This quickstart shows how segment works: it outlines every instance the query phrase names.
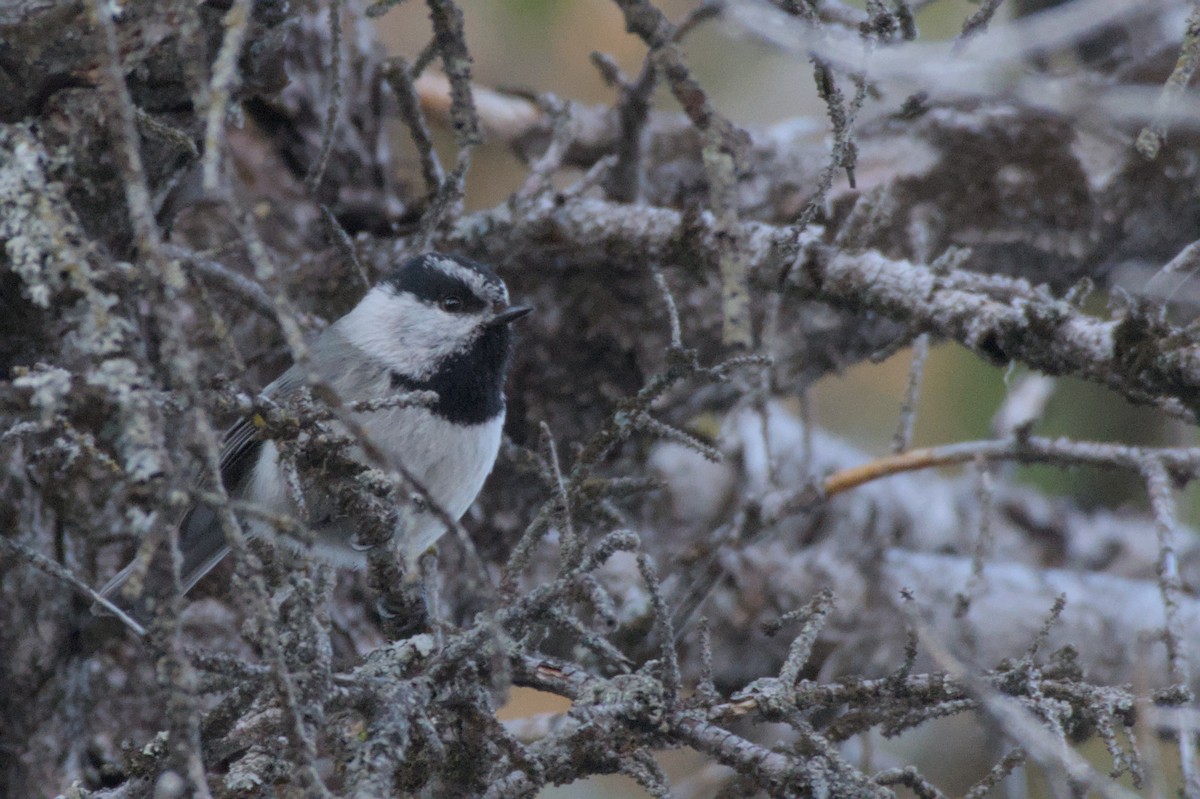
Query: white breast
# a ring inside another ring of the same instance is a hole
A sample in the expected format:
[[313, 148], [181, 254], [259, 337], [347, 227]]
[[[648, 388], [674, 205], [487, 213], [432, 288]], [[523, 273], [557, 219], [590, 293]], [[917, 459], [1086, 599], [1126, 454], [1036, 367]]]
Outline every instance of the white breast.
[[[503, 413], [484, 423], [468, 426], [450, 423], [424, 408], [400, 408], [360, 415], [359, 419], [374, 444], [408, 471], [448, 515], [458, 521], [474, 501], [492, 468], [499, 449], [504, 419]], [[411, 570], [416, 560], [447, 531], [432, 511], [410, 509], [402, 510], [393, 544], [405, 558]], [[278, 464], [278, 452], [273, 443], [267, 441], [247, 492], [247, 499], [278, 511], [296, 513]], [[365, 555], [351, 546], [355, 530], [348, 519], [332, 519], [321, 526], [322, 519], [310, 513], [310, 524], [317, 525], [315, 554], [340, 565], [362, 566]], [[256, 534], [270, 534], [266, 525], [252, 524], [251, 531]]]
[[[373, 441], [401, 463], [428, 492], [435, 502], [455, 520], [460, 519], [474, 501], [491, 471], [500, 445], [504, 419], [503, 413], [488, 421], [477, 425], [459, 425], [448, 422], [424, 408], [404, 408], [373, 414], [365, 420], [365, 425]], [[409, 515], [408, 529], [396, 531], [402, 542], [401, 551], [411, 563], [433, 544], [445, 531], [432, 512], [427, 511]]]

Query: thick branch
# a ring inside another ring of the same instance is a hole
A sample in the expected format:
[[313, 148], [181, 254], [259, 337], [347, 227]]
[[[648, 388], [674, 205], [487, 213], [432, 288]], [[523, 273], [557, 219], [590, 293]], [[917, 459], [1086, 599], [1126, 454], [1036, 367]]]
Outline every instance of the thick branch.
[[[977, 273], [988, 271], [988, 263], [970, 263], [974, 270], [941, 275], [932, 268], [872, 252], [839, 252], [817, 245], [818, 229], [806, 239], [788, 291], [859, 312], [874, 311], [962, 344], [994, 364], [1021, 362], [1052, 375], [1074, 375], [1105, 385], [1137, 403], [1155, 405], [1192, 419], [1200, 410], [1200, 349], [1181, 331], [1130, 313], [1124, 320], [1105, 320], [1090, 315], [1022, 279]], [[529, 250], [570, 252], [578, 265], [602, 266], [616, 257], [630, 261], [663, 261], [706, 273], [713, 272], [721, 254], [720, 235], [715, 219], [708, 211], [692, 216], [670, 209], [627, 206], [587, 198], [559, 206], [548, 198], [516, 221], [506, 207], [467, 216], [443, 242], [496, 260]], [[751, 276], [760, 289], [769, 288], [781, 268], [779, 246], [791, 233], [787, 228], [745, 221], [736, 230]]]

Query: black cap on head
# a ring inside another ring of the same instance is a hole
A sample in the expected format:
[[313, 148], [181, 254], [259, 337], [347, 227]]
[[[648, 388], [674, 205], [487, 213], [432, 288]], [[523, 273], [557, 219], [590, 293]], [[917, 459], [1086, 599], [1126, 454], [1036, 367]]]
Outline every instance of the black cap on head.
[[475, 309], [483, 308], [488, 302], [507, 303], [507, 295], [503, 282], [491, 267], [461, 256], [429, 253], [409, 259], [398, 266], [383, 281], [397, 292], [408, 292], [419, 299], [432, 303], [436, 303], [448, 297], [453, 297]]

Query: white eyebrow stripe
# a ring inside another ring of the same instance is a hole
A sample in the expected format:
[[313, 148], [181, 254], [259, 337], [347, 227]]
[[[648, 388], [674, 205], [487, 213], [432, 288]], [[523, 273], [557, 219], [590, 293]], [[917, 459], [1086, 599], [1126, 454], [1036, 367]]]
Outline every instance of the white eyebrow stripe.
[[502, 282], [494, 283], [490, 282], [477, 270], [464, 266], [451, 258], [432, 253], [426, 260], [427, 265], [440, 271], [448, 276], [462, 281], [480, 298], [507, 305], [509, 300], [506, 288]]

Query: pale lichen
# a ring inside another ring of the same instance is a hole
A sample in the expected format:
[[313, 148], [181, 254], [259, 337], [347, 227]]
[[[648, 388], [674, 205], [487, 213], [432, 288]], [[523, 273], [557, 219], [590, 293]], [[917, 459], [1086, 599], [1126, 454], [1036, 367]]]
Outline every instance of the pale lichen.
[[40, 411], [43, 422], [48, 422], [60, 411], [71, 388], [71, 375], [66, 369], [40, 364], [32, 369], [22, 370], [13, 381], [15, 386], [32, 390], [30, 404]]
[[117, 443], [123, 466], [130, 479], [140, 482], [150, 479], [166, 472], [169, 460], [162, 437], [163, 432], [158, 410], [159, 404], [147, 389], [148, 381], [138, 364], [128, 358], [111, 358], [101, 362], [87, 373], [87, 384], [101, 389], [114, 398], [120, 408], [120, 431]]
[[119, 298], [111, 293], [92, 290], [87, 292], [86, 298], [77, 303], [64, 317], [76, 328], [68, 335], [67, 343], [79, 352], [90, 355], [109, 355], [122, 349], [126, 343], [126, 337], [134, 332], [134, 325], [127, 319], [113, 312], [119, 302]]
[[22, 278], [28, 300], [41, 307], [49, 307], [50, 301], [62, 288], [64, 276], [82, 260], [78, 243], [84, 240], [78, 225], [67, 216], [69, 207], [61, 184], [47, 179], [45, 169], [50, 160], [40, 142], [24, 124], [0, 126], [0, 203], [4, 209], [0, 216], [0, 240], [11, 269]]
[[[119, 297], [97, 287], [100, 269], [93, 262], [91, 249], [61, 183], [48, 177], [55, 165], [55, 159], [26, 125], [0, 126], [0, 230], [0, 238], [9, 267], [21, 278], [24, 293], [33, 304], [46, 308], [69, 287], [83, 295], [63, 317], [72, 328], [65, 339], [72, 349], [84, 355], [108, 355], [123, 348], [134, 325], [118, 313]], [[114, 272], [128, 271], [128, 264], [112, 264]]]

